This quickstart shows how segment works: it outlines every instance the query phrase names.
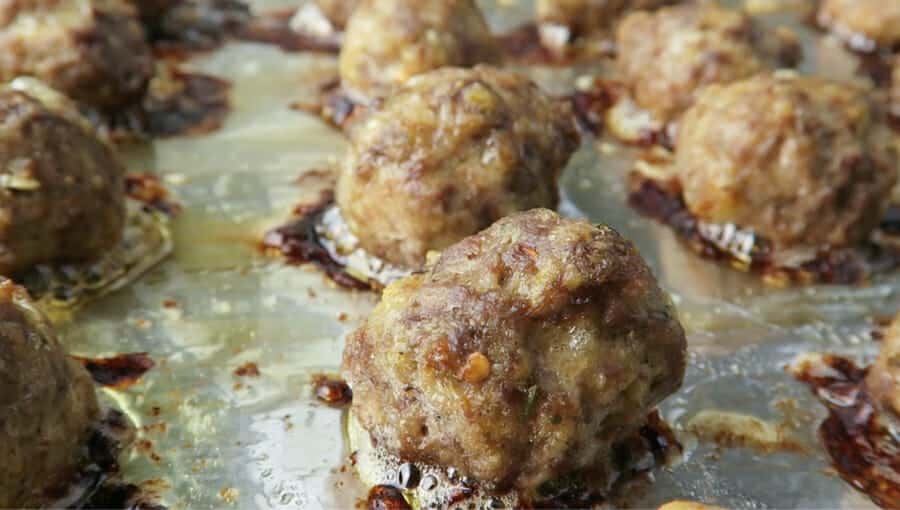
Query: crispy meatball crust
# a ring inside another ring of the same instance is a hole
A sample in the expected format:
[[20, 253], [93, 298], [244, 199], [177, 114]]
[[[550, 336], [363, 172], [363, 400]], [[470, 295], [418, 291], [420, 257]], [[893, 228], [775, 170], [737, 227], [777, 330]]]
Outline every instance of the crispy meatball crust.
[[499, 48], [474, 0], [362, 0], [348, 22], [339, 62], [342, 84], [345, 90], [360, 101], [386, 96], [412, 76], [448, 66], [470, 67], [480, 63], [497, 63], [501, 60]]
[[86, 371], [64, 351], [47, 321], [33, 306], [25, 290], [4, 279], [0, 284], [0, 455], [4, 459], [0, 466], [0, 508], [36, 507], [41, 505], [42, 492], [53, 484], [68, 481], [77, 469], [85, 454], [85, 443], [98, 420], [99, 410], [92, 381]]
[[97, 138], [85, 122], [76, 122], [77, 112], [60, 112], [57, 105], [51, 108], [26, 93], [9, 89], [0, 89], [0, 274], [9, 275], [39, 263], [88, 260], [98, 257], [118, 242], [122, 235], [125, 221], [124, 186], [124, 169], [109, 146]]
[[579, 142], [568, 104], [545, 96], [533, 82], [518, 74], [480, 65], [473, 69], [448, 68], [421, 75], [411, 80], [351, 133], [351, 149], [338, 179], [336, 199], [345, 220], [366, 251], [392, 263], [415, 268], [424, 264], [428, 250], [440, 250], [513, 212], [538, 207], [555, 207], [558, 201], [558, 177]]
[[892, 134], [862, 91], [851, 86], [791, 73], [769, 73], [729, 85], [708, 87], [685, 115], [678, 131], [676, 164], [687, 207], [700, 218], [713, 223], [733, 223], [753, 229], [767, 238], [778, 248], [800, 247], [847, 246], [865, 240], [882, 217], [892, 188], [897, 178], [898, 158], [891, 141]]
[[799, 49], [796, 42], [785, 34], [763, 33], [747, 14], [706, 3], [667, 7], [654, 12], [636, 12], [628, 15], [617, 28], [617, 68], [621, 78], [629, 88], [634, 101], [662, 122], [673, 121], [692, 104], [698, 91], [712, 83], [727, 83], [751, 76], [765, 69], [795, 63]]
[[672, 306], [634, 246], [608, 227], [594, 227], [585, 221], [564, 219], [550, 210], [538, 209], [508, 216], [487, 229], [446, 249], [432, 268], [389, 285], [366, 323], [349, 337], [344, 354], [344, 371], [354, 393], [352, 412], [378, 446], [409, 461], [451, 466], [485, 483], [516, 487], [528, 494], [543, 482], [576, 472], [587, 472], [602, 480], [609, 472], [612, 445], [641, 425], [652, 408], [681, 385], [685, 364], [685, 335]]
[[631, 11], [653, 9], [669, 4], [675, 4], [680, 0], [538, 0], [536, 5], [537, 15], [540, 22], [568, 27], [571, 31], [573, 37], [584, 36], [600, 30], [611, 28], [622, 16]]
[[877, 403], [900, 417], [900, 316], [897, 317], [885, 334], [880, 353], [874, 364], [870, 367], [866, 380], [866, 386]]
[[[890, 48], [900, 44], [900, 3], [895, 0], [823, 0], [820, 5], [818, 13], [818, 20], [820, 24], [828, 28], [844, 39], [849, 41], [859, 49], [872, 50], [872, 45]], [[858, 41], [861, 36], [866, 41]]]
[[345, 28], [351, 15], [355, 9], [361, 2], [360, 0], [315, 0], [315, 3], [326, 17], [336, 28], [341, 29]]
[[38, 78], [77, 101], [99, 110], [109, 110], [133, 104], [141, 99], [153, 71], [153, 59], [135, 9], [130, 5], [119, 0], [3, 0], [0, 4], [0, 81], [8, 81], [20, 76], [32, 76]]

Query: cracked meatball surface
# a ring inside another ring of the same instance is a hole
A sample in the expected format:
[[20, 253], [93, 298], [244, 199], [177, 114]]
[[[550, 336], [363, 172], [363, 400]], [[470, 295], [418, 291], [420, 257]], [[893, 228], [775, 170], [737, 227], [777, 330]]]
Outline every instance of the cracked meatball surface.
[[642, 425], [650, 409], [680, 386], [685, 366], [685, 336], [674, 309], [634, 246], [608, 227], [596, 227], [583, 220], [564, 219], [550, 210], [539, 209], [508, 216], [485, 230], [446, 249], [432, 267], [389, 285], [366, 323], [349, 337], [344, 353], [344, 372], [354, 394], [352, 413], [378, 446], [406, 460], [454, 467], [484, 483], [531, 492], [541, 484], [572, 473], [587, 473], [602, 481], [613, 469], [613, 445]]
[[133, 6], [121, 0], [7, 0], [0, 3], [0, 81], [8, 81], [20, 76], [31, 76], [41, 80], [78, 102], [97, 110], [106, 111], [137, 103], [142, 97], [153, 71], [153, 58], [137, 13]]
[[99, 409], [92, 380], [83, 367], [71, 358], [60, 345], [48, 321], [34, 307], [25, 290], [4, 279], [0, 283], [0, 455], [4, 459], [0, 466], [0, 508], [38, 507], [45, 502], [43, 492], [53, 484], [67, 481], [75, 474], [84, 458], [86, 443], [99, 418]]
[[555, 207], [558, 201], [557, 179], [579, 141], [568, 104], [544, 95], [533, 82], [518, 74], [480, 65], [473, 69], [444, 69], [415, 77], [351, 131], [351, 147], [338, 179], [336, 199], [345, 220], [365, 251], [397, 265], [415, 268], [424, 264], [428, 250], [440, 250], [513, 212], [538, 207]]
[[889, 48], [900, 45], [900, 2], [893, 0], [823, 0], [820, 5], [818, 13], [818, 23], [828, 28], [855, 48], [859, 50], [870, 51], [880, 47]]
[[547, 23], [566, 27], [571, 31], [570, 39], [588, 35], [594, 32], [613, 27], [620, 18], [631, 11], [653, 9], [669, 4], [676, 3], [681, 0], [538, 0], [536, 6], [538, 20], [542, 23]]
[[716, 223], [733, 223], [753, 229], [773, 242], [776, 248], [842, 246], [854, 245], [866, 239], [880, 220], [897, 177], [898, 163], [896, 150], [892, 145], [892, 134], [863, 91], [852, 86], [788, 73], [770, 73], [732, 84], [707, 88], [685, 115], [678, 130], [676, 165], [686, 204], [700, 219]]
[[52, 103], [52, 91], [42, 99], [34, 92], [28, 93], [10, 88], [0, 88], [0, 274], [10, 275], [40, 263], [90, 260], [98, 257], [116, 244], [122, 236], [125, 220], [124, 169], [111, 148], [101, 140], [70, 103]]
[[798, 59], [800, 50], [797, 41], [786, 32], [763, 32], [747, 14], [706, 3], [697, 3], [663, 8], [653, 12], [636, 12], [629, 15], [619, 25], [616, 36], [618, 51], [616, 64], [620, 77], [627, 86], [636, 104], [654, 115], [658, 121], [667, 122], [674, 120], [690, 106], [701, 89], [713, 83], [727, 83], [752, 76], [766, 69], [794, 65]]
[[342, 85], [346, 91], [356, 99], [363, 102], [388, 95], [412, 76], [444, 67], [471, 67], [480, 63], [498, 63], [501, 58], [500, 51], [475, 0], [362, 0], [348, 21], [339, 63]]

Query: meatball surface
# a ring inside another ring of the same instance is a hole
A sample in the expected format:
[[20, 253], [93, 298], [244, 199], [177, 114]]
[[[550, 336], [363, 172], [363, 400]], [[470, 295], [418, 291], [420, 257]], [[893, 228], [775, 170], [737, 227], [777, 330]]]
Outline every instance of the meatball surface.
[[118, 243], [122, 235], [125, 222], [124, 169], [110, 147], [100, 140], [85, 121], [73, 110], [63, 111], [64, 103], [43, 102], [34, 95], [10, 88], [0, 89], [0, 274], [10, 275], [39, 263], [77, 261], [96, 258]]
[[680, 0], [537, 0], [536, 8], [538, 20], [542, 23], [548, 23], [567, 27], [571, 32], [569, 39], [582, 36], [604, 29], [611, 28], [622, 16], [631, 11], [637, 10], [654, 9], [669, 4], [676, 3]]
[[870, 367], [866, 380], [866, 386], [875, 400], [886, 409], [900, 416], [900, 317], [897, 317], [885, 334], [879, 355], [874, 364]]
[[763, 33], [747, 14], [706, 3], [666, 7], [654, 12], [636, 12], [627, 16], [618, 27], [616, 37], [618, 49], [617, 68], [621, 78], [629, 88], [634, 101], [662, 122], [673, 121], [692, 104], [698, 92], [704, 87], [714, 83], [727, 83], [751, 76], [767, 68], [794, 64], [799, 50], [797, 42], [785, 34]]
[[0, 283], [0, 426], [0, 455], [4, 459], [0, 466], [0, 508], [35, 508], [42, 504], [43, 491], [51, 484], [67, 481], [75, 473], [83, 459], [85, 444], [99, 418], [99, 409], [92, 380], [84, 368], [66, 354], [48, 322], [31, 302], [25, 290], [4, 279]]
[[342, 85], [346, 91], [360, 101], [386, 96], [412, 76], [444, 67], [470, 67], [480, 63], [498, 63], [501, 57], [499, 49], [475, 0], [362, 0], [348, 21], [339, 63]]
[[733, 223], [753, 229], [773, 242], [776, 248], [838, 246], [853, 245], [866, 239], [882, 217], [892, 188], [897, 178], [898, 158], [891, 141], [892, 134], [875, 108], [870, 105], [864, 92], [852, 86], [788, 73], [770, 73], [732, 84], [707, 88], [684, 117], [678, 131], [676, 158], [677, 173], [688, 208], [702, 220], [717, 223]]
[[685, 366], [685, 335], [672, 306], [634, 246], [608, 227], [595, 227], [585, 221], [564, 219], [550, 210], [538, 209], [508, 216], [487, 229], [448, 248], [430, 269], [390, 284], [365, 324], [349, 337], [344, 353], [344, 372], [354, 394], [352, 412], [377, 445], [407, 461], [451, 466], [485, 483], [531, 491], [544, 482], [572, 473], [588, 473], [600, 481], [612, 471], [612, 446], [642, 425], [650, 409], [680, 386]]
[[513, 212], [538, 207], [555, 207], [558, 201], [558, 177], [579, 142], [568, 104], [544, 95], [533, 82], [518, 74], [480, 65], [473, 69], [447, 68], [415, 77], [351, 132], [351, 147], [338, 179], [336, 199], [345, 220], [366, 251], [392, 263], [413, 268], [423, 265], [428, 250], [440, 250], [490, 225], [494, 221]]
[[36, 77], [75, 100], [98, 110], [109, 110], [132, 104], [141, 99], [153, 71], [153, 59], [135, 9], [127, 3], [119, 0], [73, 0], [62, 2], [54, 0], [6, 0], [0, 3], [0, 81], [8, 81], [20, 76]]
[[361, 0], [314, 0], [314, 2], [319, 8], [329, 21], [333, 24], [335, 28], [341, 29], [345, 28], [351, 15], [355, 9], [361, 2]]
[[895, 0], [823, 0], [820, 5], [818, 13], [818, 20], [820, 24], [828, 28], [844, 39], [851, 43], [854, 48], [862, 50], [873, 50], [877, 46], [889, 48], [900, 44], [900, 3]]

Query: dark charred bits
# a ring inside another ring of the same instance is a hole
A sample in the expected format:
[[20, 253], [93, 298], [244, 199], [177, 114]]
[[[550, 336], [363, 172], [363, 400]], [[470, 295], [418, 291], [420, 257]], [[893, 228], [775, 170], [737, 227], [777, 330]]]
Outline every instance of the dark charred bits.
[[352, 392], [349, 386], [344, 380], [323, 374], [318, 374], [313, 376], [312, 381], [315, 396], [320, 401], [332, 407], [347, 407], [352, 401]]
[[887, 246], [868, 243], [855, 249], [824, 249], [819, 251], [813, 259], [797, 267], [780, 267], [773, 261], [771, 243], [757, 236], [749, 262], [739, 260], [730, 252], [722, 248], [701, 233], [698, 220], [688, 209], [682, 199], [679, 186], [674, 182], [662, 182], [647, 178], [636, 172], [631, 175], [630, 191], [628, 199], [629, 205], [645, 216], [652, 218], [669, 227], [694, 251], [702, 257], [727, 262], [734, 266], [757, 273], [773, 282], [805, 284], [816, 283], [851, 285], [864, 283], [873, 273], [887, 272], [900, 267], [900, 252]]
[[355, 118], [362, 115], [365, 111], [365, 107], [352, 100], [340, 87], [340, 79], [334, 79], [322, 83], [317, 90], [317, 96], [307, 100], [298, 100], [290, 105], [292, 109], [305, 112], [319, 117], [332, 127], [343, 130]]
[[259, 377], [261, 374], [257, 363], [253, 362], [248, 362], [238, 367], [234, 371], [234, 375], [240, 377]]
[[242, 27], [236, 34], [238, 38], [248, 41], [257, 42], [275, 45], [287, 52], [299, 52], [304, 51], [336, 54], [340, 51], [340, 47], [335, 41], [313, 37], [293, 30], [290, 25], [290, 21], [295, 14], [295, 10], [290, 9], [266, 13], [255, 17]]
[[156, 79], [166, 82], [158, 86], [152, 86], [143, 103], [145, 129], [150, 135], [162, 137], [205, 134], [216, 130], [221, 127], [230, 110], [229, 93], [231, 85], [228, 81], [207, 74], [183, 72], [177, 69], [171, 69], [168, 75]]
[[119, 389], [125, 389], [137, 383], [145, 373], [155, 366], [154, 360], [146, 353], [131, 353], [127, 354], [121, 354], [108, 358], [95, 358], [73, 357], [85, 367], [97, 384], [108, 387]]
[[165, 56], [173, 55], [177, 56], [193, 52], [209, 51], [217, 48], [229, 37], [240, 33], [252, 19], [250, 8], [245, 3], [235, 0], [190, 0], [177, 3], [157, 16], [144, 19], [145, 28], [156, 52]]
[[402, 491], [393, 486], [385, 485], [377, 485], [372, 487], [368, 495], [366, 506], [367, 510], [411, 510], [411, 507], [403, 495]]
[[594, 80], [591, 86], [585, 90], [578, 90], [570, 96], [573, 112], [579, 127], [584, 131], [597, 136], [602, 133], [606, 114], [625, 93], [624, 86], [616, 82], [599, 78]]
[[182, 205], [171, 199], [169, 190], [164, 187], [157, 175], [147, 172], [137, 172], [126, 175], [125, 182], [127, 196], [143, 203], [148, 207], [161, 212], [170, 216], [176, 216], [182, 209]]
[[811, 366], [804, 366], [794, 375], [800, 380], [805, 382], [828, 410], [829, 414], [819, 427], [819, 434], [833, 465], [841, 477], [857, 489], [866, 494], [877, 504], [885, 508], [900, 508], [900, 458], [896, 453], [900, 447], [897, 440], [885, 426], [879, 408], [873, 401], [864, 383], [867, 370], [858, 367], [850, 360], [839, 356], [829, 355], [822, 360], [830, 369], [827, 375], [816, 375], [822, 372]]
[[372, 290], [372, 284], [361, 281], [346, 273], [344, 266], [334, 260], [326, 249], [322, 246], [315, 228], [318, 220], [330, 204], [326, 202], [311, 210], [308, 214], [294, 219], [284, 225], [268, 231], [264, 235], [262, 242], [262, 249], [276, 251], [286, 258], [289, 263], [298, 264], [313, 263], [325, 272], [335, 283], [346, 288], [358, 290]]

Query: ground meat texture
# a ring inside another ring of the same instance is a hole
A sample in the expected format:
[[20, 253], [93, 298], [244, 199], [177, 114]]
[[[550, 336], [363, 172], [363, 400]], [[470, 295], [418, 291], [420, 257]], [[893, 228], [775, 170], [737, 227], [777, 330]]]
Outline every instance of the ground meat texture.
[[579, 141], [568, 104], [544, 95], [535, 84], [519, 74], [480, 65], [473, 69], [450, 68], [423, 74], [411, 80], [351, 133], [351, 147], [338, 180], [336, 199], [345, 220], [366, 251], [392, 263], [408, 267], [421, 267], [429, 250], [440, 250], [486, 227], [498, 219], [513, 212], [538, 207], [555, 207], [558, 201], [557, 179]]
[[890, 130], [879, 115], [879, 109], [870, 105], [864, 92], [852, 86], [788, 73], [769, 73], [729, 85], [708, 87], [685, 115], [678, 131], [676, 165], [686, 204], [699, 219], [715, 223], [731, 223], [750, 228], [772, 241], [777, 248], [808, 248], [849, 246], [866, 240], [882, 216], [897, 176], [898, 161]]
[[346, 25], [354, 9], [361, 3], [360, 0], [314, 0], [314, 2], [319, 8], [328, 20], [338, 29], [343, 29]]
[[115, 0], [6, 0], [0, 4], [0, 81], [7, 81], [20, 76], [32, 76], [40, 79], [77, 101], [98, 110], [107, 111], [138, 102], [142, 97], [153, 71], [153, 59], [135, 9], [129, 4]]
[[820, 24], [828, 28], [852, 44], [855, 48], [863, 50], [873, 50], [877, 46], [889, 48], [900, 44], [900, 3], [896, 0], [823, 0], [820, 5], [818, 13], [818, 20]]
[[500, 59], [500, 52], [479, 9], [474, 0], [362, 0], [348, 22], [340, 58], [340, 69], [342, 84], [346, 91], [361, 101], [388, 95], [398, 86], [414, 75], [448, 66], [470, 67], [480, 63], [497, 63]]
[[866, 380], [866, 386], [875, 401], [885, 409], [900, 417], [900, 318], [896, 318], [884, 336], [880, 353], [874, 364], [870, 367]]
[[9, 280], [0, 281], [0, 458], [0, 508], [34, 508], [42, 505], [42, 492], [52, 485], [67, 482], [83, 459], [85, 444], [98, 419], [99, 410], [92, 381], [84, 368], [68, 356], [59, 343], [49, 323], [32, 305], [25, 290], [12, 284]]
[[537, 0], [537, 18], [543, 23], [565, 26], [571, 30], [571, 37], [576, 37], [590, 34], [600, 30], [611, 28], [624, 14], [635, 10], [654, 9], [667, 4], [676, 3], [680, 0]]
[[352, 413], [377, 445], [405, 460], [453, 467], [484, 483], [515, 487], [529, 495], [542, 483], [576, 472], [592, 474], [600, 484], [610, 474], [613, 445], [641, 425], [652, 408], [681, 385], [685, 364], [685, 335], [672, 306], [634, 246], [608, 227], [595, 227], [585, 221], [564, 219], [550, 210], [538, 209], [509, 216], [444, 251], [433, 267], [387, 286], [381, 301], [361, 328], [349, 336], [344, 353], [344, 371], [354, 395]]
[[797, 42], [786, 33], [763, 33], [746, 14], [706, 3], [667, 7], [654, 12], [636, 12], [628, 15], [617, 28], [617, 68], [621, 78], [629, 88], [633, 99], [640, 107], [650, 112], [661, 122], [673, 121], [692, 104], [698, 91], [712, 83], [727, 83], [751, 76], [765, 69], [795, 63], [799, 53]]
[[0, 274], [10, 275], [38, 263], [88, 260], [100, 256], [117, 243], [122, 235], [125, 217], [124, 194], [124, 169], [109, 146], [98, 139], [85, 122], [76, 122], [76, 112], [62, 113], [47, 106], [31, 95], [9, 89], [0, 89]]

